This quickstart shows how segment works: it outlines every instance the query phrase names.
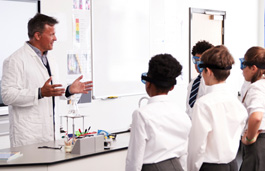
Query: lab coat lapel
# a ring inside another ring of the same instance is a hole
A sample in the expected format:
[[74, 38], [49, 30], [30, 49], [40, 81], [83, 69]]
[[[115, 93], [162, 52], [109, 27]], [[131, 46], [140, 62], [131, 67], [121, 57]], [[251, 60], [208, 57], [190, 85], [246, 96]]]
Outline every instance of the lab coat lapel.
[[32, 48], [26, 43], [24, 44], [27, 46], [27, 50], [30, 52], [31, 56], [35, 62], [36, 64], [36, 68], [38, 68], [38, 69], [45, 80], [48, 80], [49, 79], [49, 75], [47, 70], [43, 63], [42, 62], [40, 58]]

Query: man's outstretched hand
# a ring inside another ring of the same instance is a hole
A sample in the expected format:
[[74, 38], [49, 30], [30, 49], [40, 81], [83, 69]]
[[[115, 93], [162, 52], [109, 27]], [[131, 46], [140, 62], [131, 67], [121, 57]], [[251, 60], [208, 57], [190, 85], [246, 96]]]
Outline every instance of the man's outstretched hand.
[[76, 79], [71, 85], [69, 88], [70, 93], [72, 94], [76, 94], [81, 93], [86, 94], [90, 91], [92, 90], [93, 85], [92, 83], [94, 82], [90, 81], [84, 82], [80, 82], [80, 81], [83, 77], [83, 75], [82, 75]]
[[50, 83], [52, 79], [52, 77], [50, 77], [45, 83], [41, 89], [41, 93], [42, 97], [60, 96], [64, 95], [65, 91], [65, 89], [63, 88], [59, 88], [57, 87], [62, 87], [62, 85], [61, 84], [57, 84], [51, 85]]

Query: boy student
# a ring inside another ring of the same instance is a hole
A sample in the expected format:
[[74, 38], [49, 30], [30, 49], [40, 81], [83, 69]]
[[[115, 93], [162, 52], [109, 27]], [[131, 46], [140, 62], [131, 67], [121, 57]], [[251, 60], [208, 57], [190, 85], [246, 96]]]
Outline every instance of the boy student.
[[208, 42], [204, 40], [203, 41], [199, 41], [193, 46], [192, 51], [192, 60], [194, 64], [196, 70], [199, 74], [196, 78], [191, 81], [188, 86], [188, 90], [186, 104], [186, 112], [191, 118], [192, 110], [192, 109], [197, 99], [203, 95], [204, 95], [205, 87], [204, 81], [205, 80], [201, 79], [201, 72], [198, 67], [198, 65], [200, 61], [201, 56], [203, 53], [205, 51], [214, 46]]
[[262, 47], [250, 47], [247, 51], [243, 59], [241, 59], [241, 67], [245, 80], [251, 83], [248, 88], [242, 100], [242, 101], [248, 112], [248, 120], [247, 125], [241, 140], [243, 144], [243, 161], [241, 166], [240, 171], [265, 171], [265, 150], [264, 146], [265, 142], [265, 97], [265, 81], [264, 77], [265, 71], [265, 49]]
[[145, 85], [146, 91], [150, 98], [147, 105], [135, 110], [132, 117], [132, 121], [130, 141], [126, 161], [126, 171], [183, 171], [182, 167], [179, 161], [180, 157], [187, 154], [187, 145], [189, 130], [190, 132], [191, 122], [185, 111], [182, 111], [175, 103], [170, 101], [167, 95], [169, 91], [173, 90], [174, 86], [176, 83], [176, 77], [181, 74], [182, 67], [178, 61], [175, 58], [168, 54], [160, 54], [160, 55], [153, 56], [149, 62], [149, 69], [147, 73], [142, 74], [142, 81]]
[[198, 99], [193, 109], [192, 126], [189, 137], [188, 156], [188, 171], [238, 171], [237, 163], [235, 159], [239, 145], [240, 138], [246, 122], [247, 115], [247, 111], [239, 100], [231, 94], [228, 87], [225, 82], [230, 73], [234, 60], [226, 47], [221, 45], [212, 48], [203, 53], [199, 67], [203, 68], [202, 75], [206, 85], [207, 85], [205, 95]]

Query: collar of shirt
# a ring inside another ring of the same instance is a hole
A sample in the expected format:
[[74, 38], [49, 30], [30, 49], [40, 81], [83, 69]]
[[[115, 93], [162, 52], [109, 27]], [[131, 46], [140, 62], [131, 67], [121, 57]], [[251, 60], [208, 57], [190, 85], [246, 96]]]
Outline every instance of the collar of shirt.
[[210, 92], [222, 91], [227, 90], [227, 84], [225, 83], [218, 83], [220, 84], [216, 84], [209, 86], [206, 85], [205, 92], [205, 94], [212, 93]]
[[37, 48], [30, 44], [28, 40], [27, 43], [35, 52], [40, 58], [40, 60], [43, 56], [47, 57], [47, 55], [48, 51], [45, 51], [42, 56], [42, 52]]
[[151, 97], [148, 102], [148, 104], [156, 102], [167, 101], [169, 101], [168, 95], [158, 95]]

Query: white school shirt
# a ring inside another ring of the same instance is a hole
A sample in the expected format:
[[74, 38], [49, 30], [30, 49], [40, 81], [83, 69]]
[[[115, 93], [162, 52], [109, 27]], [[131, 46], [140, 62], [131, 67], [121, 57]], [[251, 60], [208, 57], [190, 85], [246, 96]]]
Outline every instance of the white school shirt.
[[148, 104], [134, 111], [132, 121], [131, 133], [126, 162], [126, 171], [137, 171], [141, 170], [143, 164], [148, 164], [155, 163], [175, 157], [180, 157], [187, 154], [187, 150], [188, 136], [191, 126], [191, 122], [187, 114], [178, 107], [176, 103], [170, 102], [167, 95], [160, 95], [149, 98]]
[[[186, 106], [186, 112], [192, 120], [192, 111], [194, 107], [193, 105], [193, 108], [190, 107], [189, 102], [190, 95], [193, 83], [197, 77], [193, 79], [189, 84], [187, 90]], [[196, 100], [205, 94], [205, 83], [203, 77], [201, 77], [200, 82], [199, 89], [197, 95]]]
[[230, 92], [225, 82], [221, 84], [216, 84], [211, 86], [207, 86], [206, 94], [196, 101], [193, 111], [192, 126], [191, 131], [189, 136], [188, 157], [188, 171], [198, 171], [200, 168], [203, 162], [210, 163], [228, 163], [235, 159], [239, 145], [241, 135], [245, 125], [247, 117], [247, 112], [245, 108], [241, 102], [234, 96]]
[[[265, 112], [265, 79], [261, 79], [251, 84], [248, 89], [244, 102], [244, 106], [246, 107], [249, 116], [254, 112]], [[261, 124], [259, 128], [259, 130], [265, 130], [265, 116], [263, 113], [263, 116]]]
[[244, 80], [244, 83], [242, 84], [240, 94], [241, 92], [240, 100], [242, 101], [245, 96], [248, 89], [251, 84], [251, 82], [247, 81]]

